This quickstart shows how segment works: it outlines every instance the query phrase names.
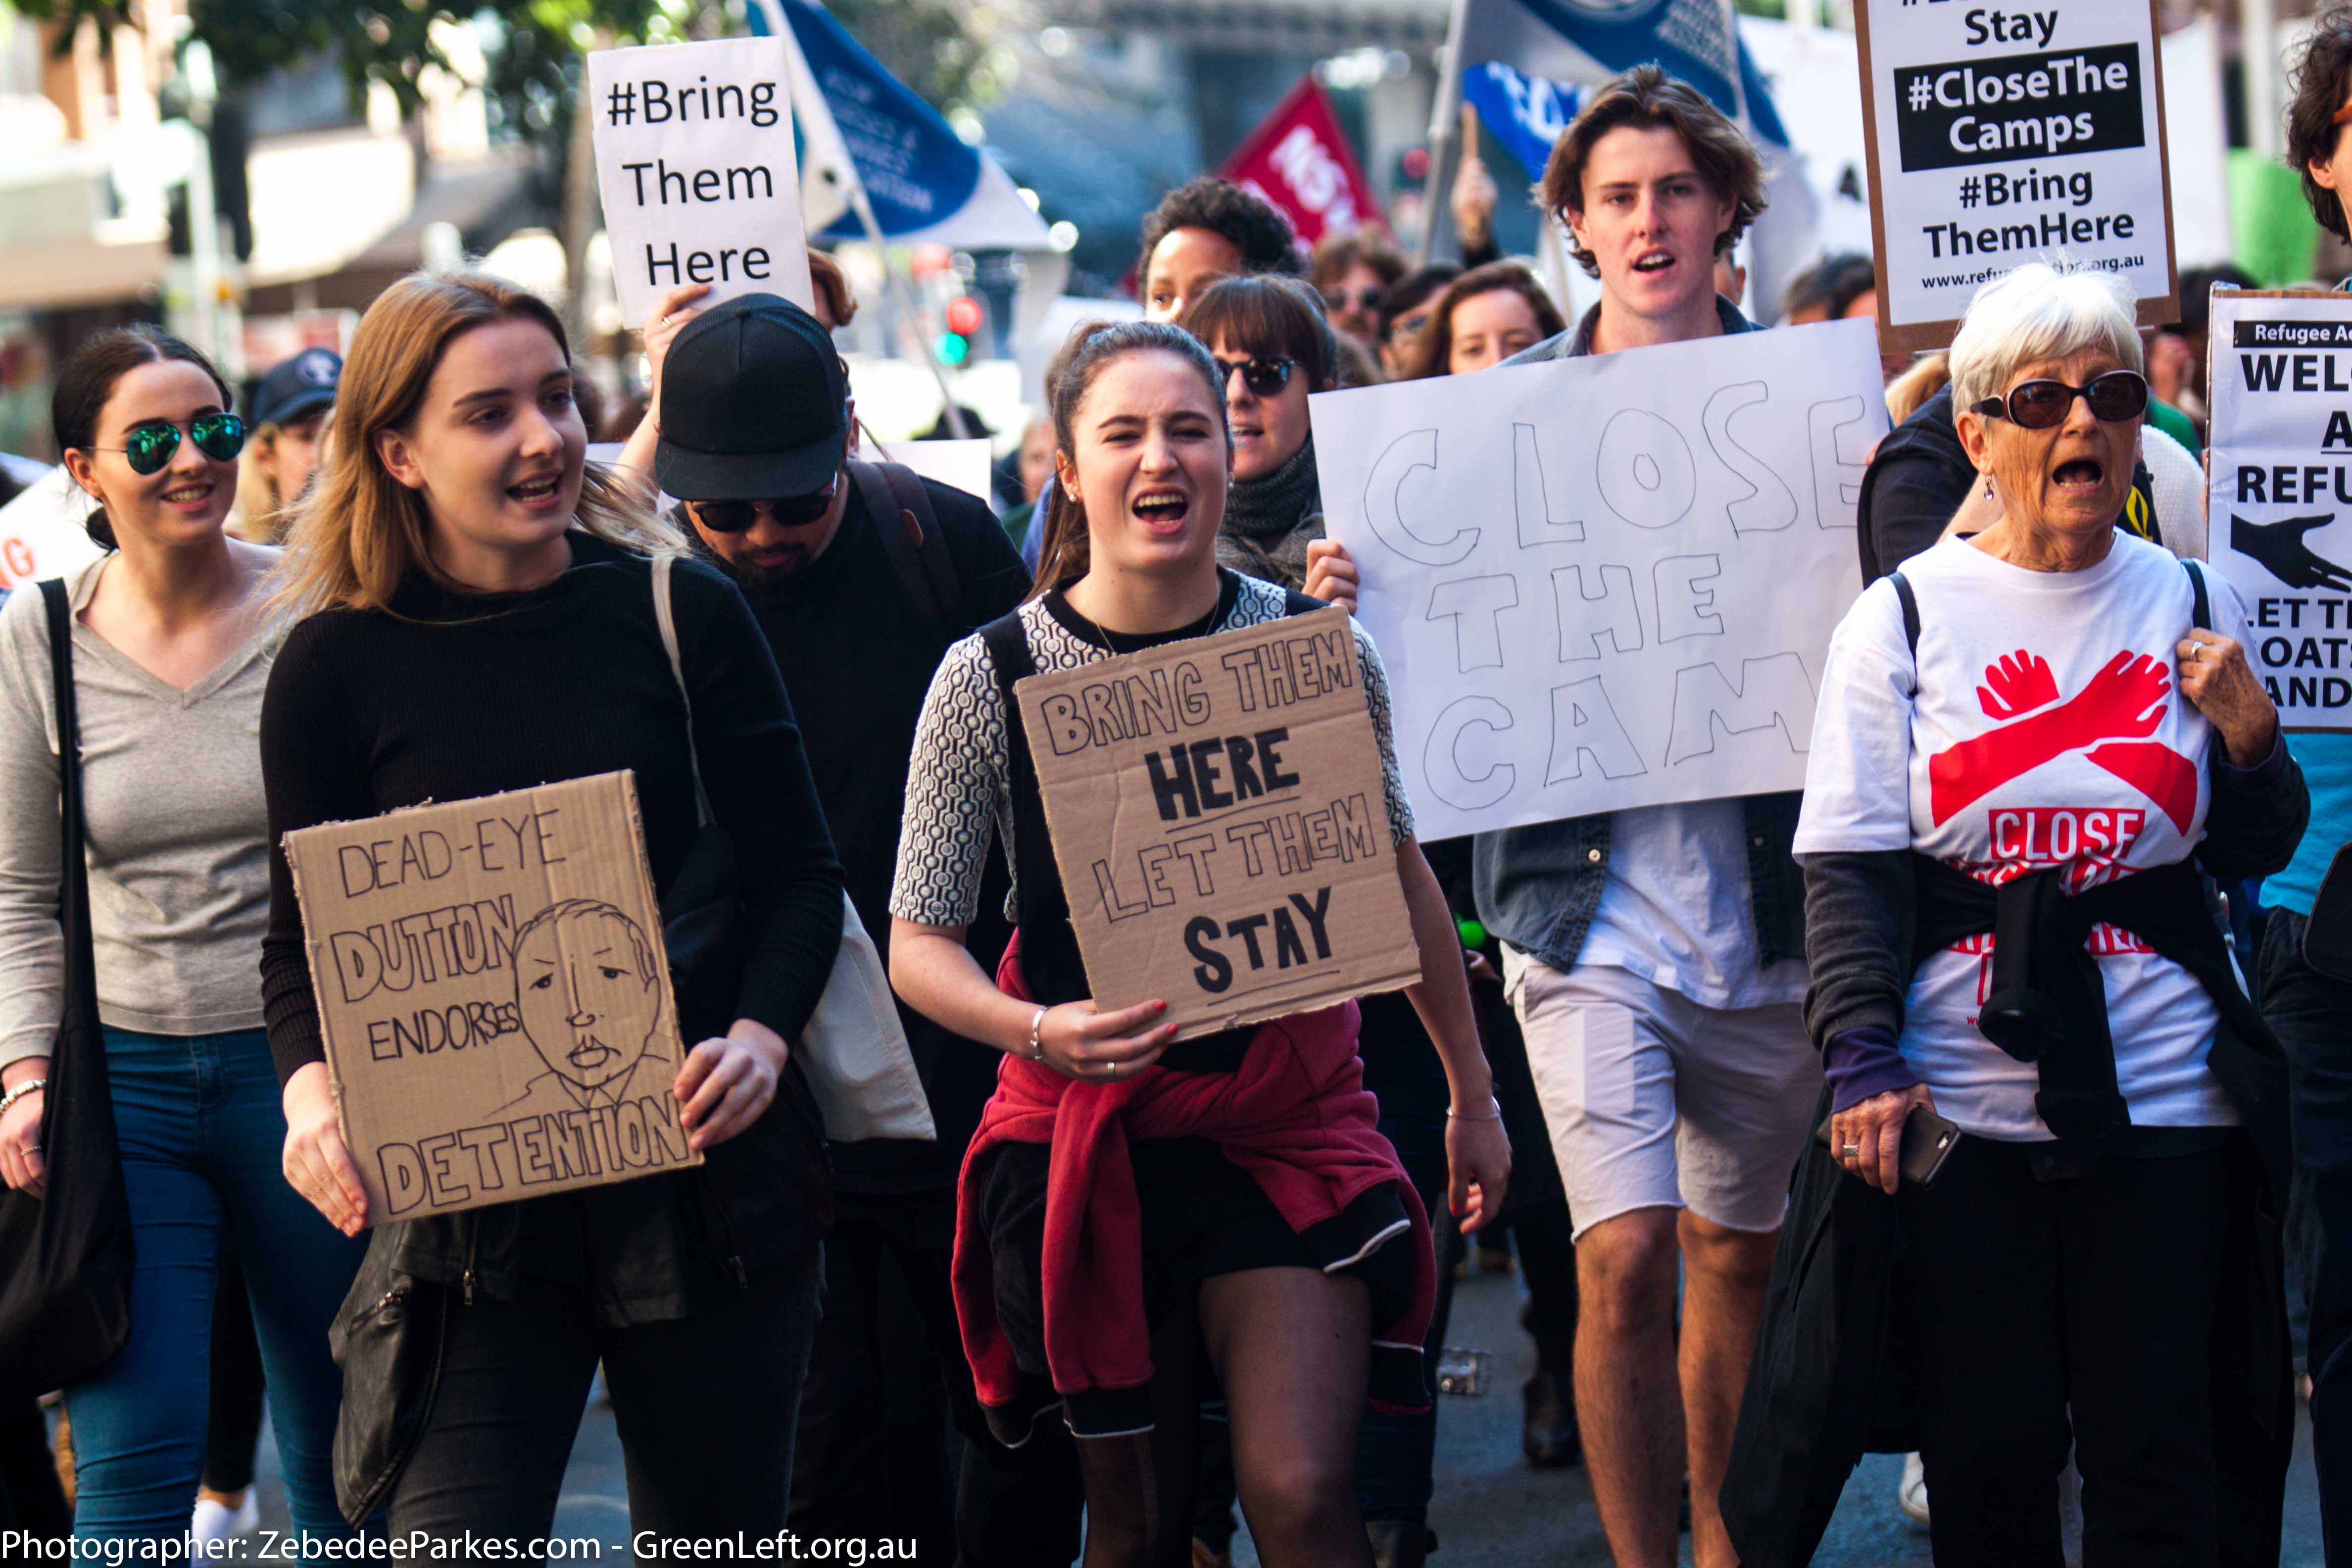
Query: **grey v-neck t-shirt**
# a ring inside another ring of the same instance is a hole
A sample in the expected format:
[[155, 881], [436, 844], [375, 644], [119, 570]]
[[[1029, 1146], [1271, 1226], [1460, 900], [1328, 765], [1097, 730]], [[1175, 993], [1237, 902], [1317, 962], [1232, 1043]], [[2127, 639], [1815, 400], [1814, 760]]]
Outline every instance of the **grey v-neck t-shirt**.
[[[257, 964], [268, 903], [266, 809], [257, 748], [263, 693], [283, 626], [274, 622], [184, 691], [145, 670], [77, 620], [73, 633], [97, 989], [102, 1022], [127, 1030], [188, 1036], [257, 1027], [264, 1022]], [[50, 1052], [61, 1011], [59, 764], [45, 601], [29, 584], [0, 607], [0, 1063]], [[78, 614], [115, 557], [108, 554], [68, 579]]]

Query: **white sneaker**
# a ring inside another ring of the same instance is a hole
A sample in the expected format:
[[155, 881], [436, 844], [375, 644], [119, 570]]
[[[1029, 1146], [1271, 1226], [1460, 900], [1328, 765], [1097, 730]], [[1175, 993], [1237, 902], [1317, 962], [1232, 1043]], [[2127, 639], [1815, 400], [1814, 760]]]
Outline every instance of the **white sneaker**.
[[1916, 1451], [1906, 1454], [1897, 1492], [1897, 1503], [1906, 1516], [1921, 1527], [1930, 1525], [1929, 1501], [1921, 1455]]
[[213, 1498], [199, 1498], [194, 1506], [190, 1534], [192, 1542], [198, 1546], [250, 1535], [258, 1529], [257, 1501], [254, 1489], [248, 1486], [238, 1508], [233, 1510]]

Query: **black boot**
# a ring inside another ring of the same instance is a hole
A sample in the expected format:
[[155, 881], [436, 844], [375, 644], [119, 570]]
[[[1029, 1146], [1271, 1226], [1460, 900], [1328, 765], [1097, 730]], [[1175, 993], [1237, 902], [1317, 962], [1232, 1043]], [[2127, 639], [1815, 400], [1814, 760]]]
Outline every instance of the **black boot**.
[[1575, 1464], [1581, 1457], [1580, 1436], [1576, 1415], [1571, 1372], [1561, 1370], [1539, 1370], [1524, 1384], [1525, 1414], [1522, 1434], [1522, 1450], [1530, 1464], [1538, 1468], [1561, 1468]]

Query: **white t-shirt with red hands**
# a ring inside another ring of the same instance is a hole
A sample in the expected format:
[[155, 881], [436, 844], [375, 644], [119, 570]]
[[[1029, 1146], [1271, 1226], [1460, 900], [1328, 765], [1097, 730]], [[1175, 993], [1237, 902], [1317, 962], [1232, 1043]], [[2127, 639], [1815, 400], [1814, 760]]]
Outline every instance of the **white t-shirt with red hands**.
[[[2044, 573], [2016, 567], [1954, 538], [1904, 563], [1920, 614], [1916, 675], [1893, 583], [1873, 584], [1832, 637], [1813, 732], [1796, 854], [1916, 848], [1992, 884], [2055, 866], [2074, 891], [2185, 858], [2203, 837], [2211, 728], [2177, 689], [2176, 647], [2194, 624], [2193, 588], [2180, 561], [2158, 546], [2118, 533], [2105, 560], [2083, 572]], [[2199, 982], [2126, 931], [2101, 924], [2089, 938], [2105, 984], [2119, 1084], [2137, 1126], [2210, 1126], [2237, 1121], [2206, 1064], [2218, 1016]], [[1978, 1030], [1978, 1011], [1990, 986], [1992, 938], [1988, 932], [1927, 959], [1913, 976], [1899, 1047], [1944, 1113], [1971, 1135], [2021, 1142], [2052, 1136], [2034, 1110], [2038, 1068], [2007, 1056]], [[2243, 642], [2245, 613], [2228, 584], [2206, 573], [2212, 630]]]

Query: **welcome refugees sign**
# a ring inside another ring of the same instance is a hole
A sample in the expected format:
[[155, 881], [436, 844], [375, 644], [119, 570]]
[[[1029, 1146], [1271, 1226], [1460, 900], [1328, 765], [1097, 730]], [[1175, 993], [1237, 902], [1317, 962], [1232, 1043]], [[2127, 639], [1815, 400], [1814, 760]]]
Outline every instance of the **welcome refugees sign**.
[[1392, 678], [1397, 749], [1420, 836], [1428, 840], [1596, 812], [1801, 787], [1817, 687], [1830, 633], [1860, 589], [1854, 512], [1866, 458], [1887, 426], [1870, 327], [1845, 321], [1316, 395], [1309, 403], [1328, 530], [1351, 552], [1362, 578], [1358, 608]]
[[683, 1058], [656, 902], [644, 853], [633, 775], [619, 773], [299, 830], [285, 837], [344, 1137], [361, 1173], [372, 1225], [596, 1185], [702, 1162], [680, 1125], [670, 1087]]
[[808, 309], [813, 297], [801, 216], [787, 46], [780, 37], [765, 37], [592, 51], [587, 101], [618, 296], [625, 321], [643, 327], [663, 291], [691, 283], [710, 286], [704, 306], [745, 293], [775, 292]]
[[1335, 608], [1025, 679], [1014, 688], [1084, 962], [1103, 1011], [1160, 997], [1183, 1039], [1417, 982], [1421, 967], [1391, 838], [1378, 750], [1347, 612]]

